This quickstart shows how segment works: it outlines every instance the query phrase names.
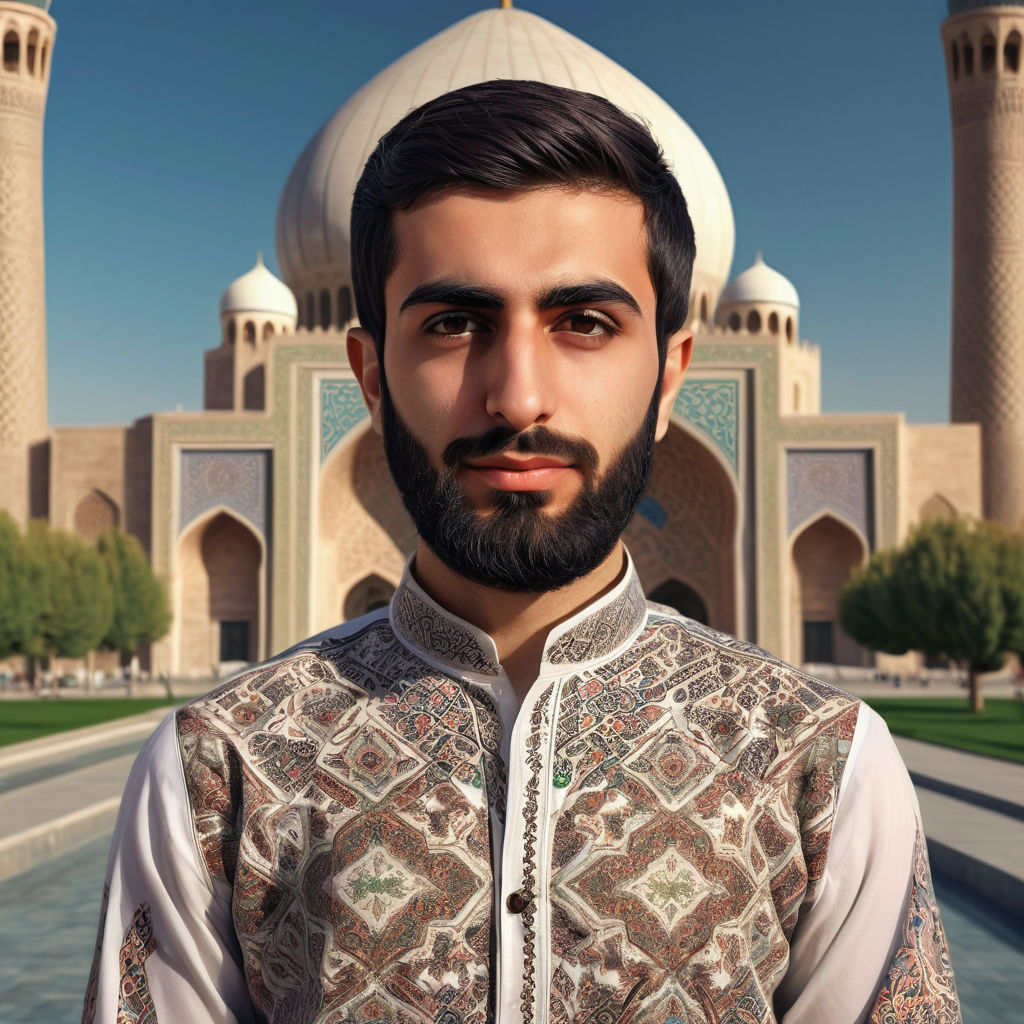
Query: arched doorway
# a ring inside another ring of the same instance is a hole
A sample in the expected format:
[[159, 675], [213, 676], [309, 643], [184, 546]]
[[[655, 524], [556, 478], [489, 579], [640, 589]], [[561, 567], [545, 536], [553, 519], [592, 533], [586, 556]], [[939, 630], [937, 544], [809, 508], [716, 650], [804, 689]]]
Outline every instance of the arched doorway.
[[78, 536], [90, 542], [94, 541], [106, 530], [119, 525], [120, 515], [117, 504], [100, 490], [96, 489], [85, 495], [78, 503], [73, 514], [73, 529]]
[[[317, 502], [318, 523], [313, 561], [315, 581], [314, 620], [308, 629], [313, 634], [338, 623], [339, 611], [348, 619], [364, 613], [369, 592], [355, 593], [371, 577], [387, 587], [401, 577], [407, 557], [415, 549], [415, 530], [390, 476], [380, 439], [368, 426], [355, 430], [330, 457], [322, 468]], [[358, 606], [362, 608], [353, 615], [348, 614]]]
[[696, 590], [679, 580], [671, 579], [653, 589], [647, 596], [651, 601], [668, 606], [686, 617], [697, 621], [705, 625], [709, 624], [706, 604]]
[[807, 525], [796, 535], [791, 547], [791, 611], [793, 626], [792, 640], [796, 663], [839, 664], [861, 666], [871, 664], [871, 655], [844, 632], [839, 625], [840, 592], [853, 570], [867, 559], [867, 545], [856, 531], [832, 515], [826, 514]]
[[376, 574], [371, 574], [360, 581], [351, 588], [345, 598], [341, 616], [346, 621], [356, 618], [387, 605], [395, 589], [394, 585]]
[[[725, 632], [736, 633], [739, 627], [736, 553], [739, 518], [737, 488], [727, 469], [707, 446], [678, 424], [672, 423], [665, 438], [656, 446], [654, 464], [645, 497], [624, 536], [646, 592], [656, 600], [652, 589], [671, 581], [691, 592], [704, 605], [704, 622]], [[672, 599], [662, 601], [689, 615]], [[678, 590], [672, 592], [685, 602], [691, 600]]]
[[255, 532], [232, 514], [222, 511], [194, 524], [179, 541], [178, 574], [178, 671], [185, 676], [219, 675], [240, 665], [257, 661], [262, 655], [263, 587], [263, 549]]

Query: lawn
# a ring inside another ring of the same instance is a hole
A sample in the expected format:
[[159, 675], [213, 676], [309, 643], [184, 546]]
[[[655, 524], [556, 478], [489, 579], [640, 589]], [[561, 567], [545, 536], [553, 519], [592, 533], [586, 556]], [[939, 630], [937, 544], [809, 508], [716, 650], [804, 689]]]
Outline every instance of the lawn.
[[968, 710], [966, 697], [946, 698], [872, 698], [865, 701], [882, 715], [893, 734], [899, 735], [1012, 761], [1024, 763], [1024, 702], [1010, 699], [986, 699], [984, 713], [976, 716]]
[[0, 703], [0, 746], [11, 744], [66, 730], [94, 725], [118, 718], [142, 713], [156, 708], [180, 704], [180, 700], [164, 698], [115, 698], [79, 699], [63, 700], [5, 700]]

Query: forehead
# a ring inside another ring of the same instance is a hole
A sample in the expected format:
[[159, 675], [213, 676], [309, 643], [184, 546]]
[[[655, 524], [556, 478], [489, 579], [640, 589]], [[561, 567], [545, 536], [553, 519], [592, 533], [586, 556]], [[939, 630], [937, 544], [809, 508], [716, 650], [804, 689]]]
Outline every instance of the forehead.
[[656, 301], [647, 266], [647, 239], [642, 202], [630, 193], [611, 189], [541, 188], [514, 192], [473, 187], [434, 194], [410, 209], [393, 212], [397, 252], [396, 262], [384, 288], [389, 311], [395, 309], [413, 287], [442, 278], [487, 286], [511, 298], [520, 293], [535, 293], [552, 285], [598, 279], [614, 280], [628, 289], [645, 309]]

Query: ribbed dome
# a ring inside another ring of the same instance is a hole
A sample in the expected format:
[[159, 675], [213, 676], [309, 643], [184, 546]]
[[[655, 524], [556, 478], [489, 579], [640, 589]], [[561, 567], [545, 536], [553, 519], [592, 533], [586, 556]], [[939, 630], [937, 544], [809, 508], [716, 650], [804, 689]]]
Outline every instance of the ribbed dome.
[[220, 313], [249, 312], [271, 313], [295, 318], [297, 314], [296, 300], [292, 290], [266, 268], [260, 255], [254, 268], [231, 283], [220, 298]]
[[799, 310], [799, 296], [793, 284], [783, 275], [766, 264], [763, 260], [761, 253], [757, 253], [754, 264], [731, 281], [721, 294], [720, 305], [740, 303], [767, 303], [791, 306]]
[[623, 68], [587, 44], [540, 17], [519, 9], [490, 9], [465, 18], [397, 60], [356, 92], [324, 125], [302, 153], [287, 182], [279, 204], [276, 229], [277, 258], [284, 277], [298, 295], [322, 287], [349, 285], [349, 224], [352, 193], [364, 165], [378, 138], [413, 108], [452, 89], [497, 78], [530, 79], [602, 95], [648, 122], [680, 181], [690, 209], [697, 237], [696, 284], [716, 295], [729, 274], [734, 244], [734, 221], [728, 194], [715, 163], [697, 136], [663, 99]]

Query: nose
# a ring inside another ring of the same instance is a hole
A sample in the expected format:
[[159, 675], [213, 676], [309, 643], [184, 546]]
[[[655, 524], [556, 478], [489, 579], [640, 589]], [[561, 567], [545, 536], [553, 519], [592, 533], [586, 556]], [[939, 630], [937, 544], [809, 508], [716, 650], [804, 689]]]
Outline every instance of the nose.
[[546, 422], [555, 411], [555, 381], [547, 347], [540, 332], [534, 333], [530, 328], [513, 326], [492, 339], [485, 357], [484, 375], [486, 391], [486, 412], [492, 419], [518, 432]]

